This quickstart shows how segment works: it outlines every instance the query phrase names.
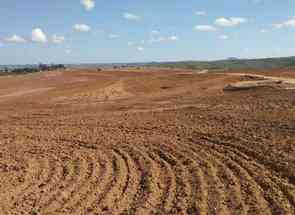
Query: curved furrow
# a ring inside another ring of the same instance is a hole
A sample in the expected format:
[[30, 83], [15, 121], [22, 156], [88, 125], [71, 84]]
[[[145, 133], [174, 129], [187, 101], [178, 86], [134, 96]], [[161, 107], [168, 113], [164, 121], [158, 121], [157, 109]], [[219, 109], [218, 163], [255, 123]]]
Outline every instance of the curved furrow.
[[[199, 207], [192, 205], [187, 209], [190, 211], [196, 211], [204, 213], [215, 214], [228, 214], [228, 210], [226, 202], [225, 188], [217, 174], [218, 172], [218, 168], [211, 158], [207, 158], [197, 152], [196, 154], [191, 151], [185, 151], [185, 154], [188, 154], [192, 158], [193, 158], [196, 164], [202, 171], [197, 173], [198, 178], [201, 182], [206, 190], [207, 191], [202, 193], [207, 197], [206, 202], [206, 206], [203, 205]], [[204, 198], [199, 196], [199, 199], [203, 199], [202, 204], [204, 204]], [[199, 208], [199, 210], [196, 209]], [[184, 150], [186, 149], [181, 149]]]
[[217, 175], [217, 168], [212, 163], [212, 161], [200, 161], [201, 168], [202, 168], [204, 173], [207, 178], [208, 187], [208, 197], [207, 201], [208, 207], [208, 213], [211, 214], [228, 214], [228, 209], [225, 202], [226, 201], [225, 190], [224, 186], [223, 185]]
[[170, 163], [160, 157], [157, 152], [151, 151], [147, 151], [147, 154], [154, 160], [159, 163], [160, 163], [162, 169], [160, 175], [161, 173], [161, 177], [164, 182], [164, 186], [166, 186], [162, 189], [164, 190], [163, 195], [158, 205], [157, 206], [157, 210], [162, 212], [160, 213], [163, 213], [168, 214], [172, 209], [174, 205], [176, 197], [176, 185], [177, 187], [176, 177], [173, 168]]
[[191, 208], [191, 205], [188, 204], [191, 202], [192, 191], [191, 186], [189, 179], [189, 175], [190, 175], [189, 171], [177, 157], [173, 155], [173, 150], [172, 152], [167, 148], [162, 148], [165, 146], [161, 145], [158, 147], [152, 147], [153, 152], [159, 156], [161, 160], [162, 160], [169, 164], [172, 169], [173, 174], [174, 172], [175, 186], [175, 197], [172, 204], [172, 209], [171, 207], [170, 213], [177, 214], [184, 214], [186, 213], [188, 208]]
[[70, 194], [67, 199], [63, 202], [62, 206], [63, 207], [56, 210], [63, 213], [73, 214], [78, 207], [78, 204], [80, 204], [82, 199], [86, 197], [85, 196], [91, 189], [91, 185], [95, 180], [95, 178], [101, 174], [100, 171], [100, 165], [95, 162], [93, 157], [88, 154], [84, 155], [85, 158], [84, 163], [86, 164], [81, 166], [85, 168], [81, 170], [81, 175], [83, 175], [82, 180], [77, 183], [70, 192]]
[[73, 206], [71, 203], [68, 207], [74, 209], [70, 212], [73, 214], [80, 214], [78, 213], [87, 214], [93, 212], [94, 208], [92, 206], [104, 188], [108, 186], [109, 181], [107, 180], [111, 180], [113, 173], [111, 162], [106, 154], [106, 153], [101, 152], [97, 151], [94, 156], [96, 156], [97, 161], [98, 162], [92, 163], [96, 165], [93, 168], [93, 176], [91, 180], [87, 185], [82, 188], [86, 191], [80, 194], [80, 199], [75, 200]]
[[[225, 188], [222, 182], [218, 176], [218, 172], [219, 168], [212, 160], [212, 158], [191, 150], [186, 149], [183, 144], [182, 147], [172, 151], [177, 156], [190, 171], [188, 178], [190, 178], [191, 190], [196, 190], [192, 194], [187, 209], [187, 213], [192, 214], [229, 214], [229, 210], [227, 204], [227, 195], [225, 195]], [[164, 146], [169, 148], [169, 145]], [[174, 147], [178, 147], [174, 145]]]
[[[220, 145], [225, 147], [230, 150], [234, 153], [236, 153], [238, 157], [242, 157], [245, 161], [251, 161], [251, 163], [254, 168], [263, 169], [267, 174], [280, 188], [284, 193], [284, 194], [288, 199], [294, 208], [295, 206], [295, 184], [293, 183], [283, 182], [281, 178], [279, 178], [276, 174], [272, 174], [272, 173], [268, 166], [265, 166], [265, 161], [258, 162], [260, 161], [258, 160], [263, 158], [254, 151], [243, 146], [237, 145], [235, 145], [231, 143], [214, 140], [212, 140], [208, 138], [204, 138], [205, 140], [211, 144], [216, 145]], [[277, 172], [278, 167], [274, 165], [274, 169], [272, 171]], [[286, 176], [289, 182], [290, 182], [294, 181], [287, 176]]]
[[[189, 151], [184, 152], [194, 159], [197, 164], [198, 167], [201, 168], [203, 174], [199, 173], [198, 178], [200, 180], [204, 180], [201, 182], [207, 191], [203, 193], [207, 198], [206, 201], [207, 206], [201, 206], [199, 210], [203, 212], [203, 213], [216, 214], [228, 214], [228, 210], [229, 211], [227, 207], [226, 202], [225, 188], [221, 182], [221, 181], [217, 174], [218, 170], [217, 166], [213, 163], [211, 159], [207, 159], [198, 153], [193, 153]], [[195, 205], [190, 205], [189, 210], [192, 210], [192, 212], [196, 211], [198, 207], [195, 207]], [[204, 182], [205, 179], [206, 182]], [[182, 150], [177, 150], [180, 151]]]
[[207, 214], [208, 205], [207, 201], [208, 197], [208, 184], [204, 174], [200, 166], [196, 161], [195, 154], [189, 154], [189, 156], [187, 156], [187, 152], [183, 146], [179, 149], [175, 150], [176, 145], [173, 145], [174, 148], [171, 147], [171, 145], [164, 145], [171, 154], [176, 158], [178, 162], [181, 162], [183, 166], [187, 169], [189, 174], [187, 175], [188, 179], [187, 178], [187, 183], [189, 183], [191, 188], [190, 197], [188, 199], [187, 214], [198, 214], [203, 215]]
[[[208, 148], [197, 145], [193, 145], [195, 146], [192, 146], [191, 150], [195, 152], [200, 152], [198, 151], [203, 150], [207, 153], [211, 152], [214, 156], [219, 158], [224, 165], [228, 166], [228, 167], [238, 179], [241, 186], [241, 192], [244, 193], [244, 202], [246, 206], [248, 209], [248, 213], [253, 214], [271, 214], [271, 213], [268, 202], [264, 199], [263, 193], [261, 192], [261, 188], [246, 170], [245, 170], [237, 163], [231, 160], [225, 154], [221, 154], [213, 150], [209, 147]], [[198, 150], [195, 150], [197, 146]]]
[[82, 158], [81, 155], [77, 161], [75, 161], [75, 180], [72, 180], [65, 188], [60, 190], [60, 191], [61, 192], [56, 195], [56, 200], [59, 204], [59, 206], [55, 209], [51, 207], [50, 210], [63, 213], [69, 213], [69, 208], [67, 208], [67, 203], [72, 200], [75, 194], [79, 193], [79, 191], [81, 187], [91, 176], [92, 172], [88, 173], [89, 166], [91, 163], [88, 159]]
[[189, 168], [191, 173], [191, 177], [192, 191], [192, 200], [190, 208], [188, 208], [188, 214], [193, 214], [206, 215], [208, 210], [208, 206], [207, 202], [208, 196], [208, 185], [207, 180], [205, 177], [205, 175], [200, 166], [193, 161], [191, 166]]
[[123, 158], [120, 153], [117, 153], [117, 150], [113, 150], [113, 154], [116, 162], [113, 163], [113, 165], [115, 176], [112, 185], [110, 189], [105, 195], [103, 199], [98, 203], [96, 212], [95, 213], [99, 214], [104, 213], [114, 213], [115, 207], [114, 209], [114, 205], [119, 199], [124, 192], [124, 188], [128, 182], [128, 171], [127, 164]]
[[125, 183], [120, 196], [115, 203], [113, 209], [113, 213], [116, 214], [120, 214], [129, 210], [129, 208], [139, 187], [140, 177], [140, 173], [136, 164], [132, 159], [126, 150], [122, 149], [115, 149], [113, 150], [123, 158], [125, 163], [127, 166], [127, 176], [126, 183]]
[[101, 209], [110, 210], [107, 208], [101, 208], [98, 206], [102, 204], [100, 203], [105, 199], [107, 195], [115, 184], [116, 184], [118, 175], [117, 169], [120, 164], [118, 159], [121, 159], [111, 150], [108, 155], [107, 162], [108, 168], [108, 173], [102, 180], [98, 190], [94, 194], [94, 200], [93, 198], [91, 202], [87, 202], [90, 204], [87, 207], [88, 210], [95, 214], [100, 214], [98, 213]]
[[47, 155], [47, 164], [48, 174], [44, 180], [39, 184], [38, 189], [36, 192], [39, 192], [40, 198], [37, 207], [37, 211], [42, 210], [43, 203], [43, 199], [49, 198], [55, 191], [56, 190], [58, 185], [63, 179], [63, 167], [62, 167], [60, 158], [52, 155]]
[[80, 162], [78, 158], [74, 159], [70, 159], [63, 163], [63, 178], [57, 183], [57, 187], [56, 188], [52, 194], [47, 196], [43, 200], [44, 203], [41, 205], [42, 209], [45, 213], [52, 212], [53, 212], [59, 208], [60, 206], [62, 202], [61, 202], [60, 198], [67, 198], [68, 193], [67, 190], [68, 189], [77, 181], [77, 176], [79, 176], [80, 168]]
[[[34, 201], [33, 204], [36, 204], [37, 198], [33, 199], [31, 198], [31, 194], [38, 184], [42, 181], [42, 174], [44, 173], [44, 169], [46, 169], [44, 165], [44, 162], [40, 161], [38, 158], [32, 157], [28, 159], [28, 168], [26, 169], [27, 173], [25, 176], [23, 184], [15, 188], [15, 189], [11, 197], [11, 206], [9, 206], [12, 210], [16, 211], [21, 210], [25, 210], [22, 208], [25, 208], [26, 204], [31, 204], [32, 201]], [[10, 195], [9, 192], [8, 195]]]
[[164, 183], [160, 178], [160, 171], [161, 173], [160, 165], [154, 161], [149, 156], [145, 151], [145, 149], [141, 148], [135, 148], [133, 145], [132, 149], [130, 146], [129, 154], [135, 162], [138, 167], [141, 174], [138, 190], [130, 207], [128, 214], [152, 214], [156, 213], [156, 207], [158, 203], [161, 199], [163, 192]]
[[272, 180], [275, 176], [274, 176], [266, 169], [260, 164], [243, 153], [236, 149], [232, 149], [231, 147], [220, 144], [218, 147], [214, 147], [214, 149], [222, 153], [226, 152], [228, 157], [230, 157], [233, 161], [237, 163], [245, 170], [246, 170], [261, 188], [265, 199], [268, 201], [273, 213], [278, 214], [294, 214], [294, 206], [290, 200], [292, 200], [290, 195], [282, 190], [280, 186], [280, 182], [277, 183]]
[[287, 199], [292, 207], [292, 209], [294, 212], [295, 214], [295, 185], [291, 183], [288, 183], [288, 181], [285, 181], [281, 179], [277, 176], [271, 173], [264, 165], [257, 162], [257, 160], [250, 157], [246, 154], [243, 152], [238, 151], [238, 149], [234, 148], [232, 153], [236, 153], [238, 157], [240, 156], [246, 160], [244, 161], [248, 161], [249, 159], [250, 158], [252, 162], [251, 163], [253, 166], [253, 168], [259, 170], [259, 169], [263, 169], [264, 170], [263, 173], [265, 174], [265, 178], [267, 178], [272, 181], [271, 182], [272, 184], [276, 184], [275, 189], [280, 190]]
[[217, 176], [220, 180], [221, 182], [224, 186], [224, 192], [226, 193], [225, 198], [225, 204], [226, 204], [229, 211], [230, 212], [235, 211], [236, 214], [247, 214], [248, 208], [244, 201], [245, 197], [242, 193], [242, 190], [240, 182], [240, 178], [236, 175], [234, 173], [217, 155], [208, 150], [204, 150], [200, 149], [198, 151], [198, 155], [208, 160], [212, 160], [217, 169]]

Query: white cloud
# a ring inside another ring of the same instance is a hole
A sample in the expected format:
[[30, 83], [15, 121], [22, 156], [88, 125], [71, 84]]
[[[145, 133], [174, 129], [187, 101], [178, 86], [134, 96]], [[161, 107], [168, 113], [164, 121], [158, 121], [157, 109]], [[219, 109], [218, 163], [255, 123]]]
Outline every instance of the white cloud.
[[260, 33], [266, 33], [269, 32], [265, 29], [262, 29], [261, 28]]
[[230, 38], [226, 35], [220, 35], [219, 38], [223, 40], [226, 40]]
[[65, 41], [65, 37], [63, 36], [53, 35], [52, 38], [52, 42], [58, 44], [63, 43]]
[[65, 52], [67, 54], [71, 54], [73, 52], [69, 49], [66, 49]]
[[240, 17], [232, 17], [228, 18], [223, 17], [216, 19], [215, 22], [216, 25], [224, 27], [231, 27], [239, 25], [247, 22], [247, 19]]
[[115, 39], [120, 38], [120, 35], [116, 34], [109, 34], [109, 38], [111, 39]]
[[172, 36], [171, 36], [167, 38], [169, 42], [170, 41], [177, 41], [178, 39], [178, 37], [174, 35]]
[[43, 29], [37, 28], [35, 29], [33, 29], [32, 32], [32, 41], [35, 42], [45, 43], [47, 42], [47, 38], [46, 34], [41, 30]]
[[274, 24], [273, 26], [276, 28], [291, 27], [295, 27], [295, 16], [293, 17], [292, 17], [289, 19], [281, 23]]
[[195, 14], [197, 16], [205, 16], [208, 14], [204, 11], [196, 11]]
[[90, 10], [92, 10], [95, 6], [95, 1], [93, 0], [81, 0], [81, 4], [85, 7], [85, 9], [89, 11]]
[[204, 32], [212, 31], [216, 31], [217, 30], [214, 26], [208, 25], [196, 25], [194, 29], [198, 31], [206, 31]]
[[137, 50], [141, 52], [143, 52], [145, 49], [142, 47], [137, 47]]
[[136, 21], [140, 20], [140, 17], [134, 14], [126, 12], [126, 13], [123, 14], [123, 17], [127, 20], [131, 20]]
[[285, 27], [284, 24], [280, 23], [282, 24], [274, 24], [272, 25], [276, 28], [281, 28]]
[[162, 36], [155, 38], [151, 38], [149, 42], [151, 43], [164, 42], [173, 42], [178, 40], [178, 37], [175, 35], [171, 35], [173, 36], [168, 36], [166, 37]]
[[154, 30], [150, 32], [152, 33], [150, 34], [155, 35], [159, 35], [161, 33], [157, 30]]
[[13, 35], [12, 36], [5, 39], [6, 42], [15, 43], [25, 43], [26, 41], [24, 38], [15, 34]]
[[85, 24], [75, 24], [73, 27], [74, 30], [82, 32], [87, 32], [91, 30], [91, 27]]

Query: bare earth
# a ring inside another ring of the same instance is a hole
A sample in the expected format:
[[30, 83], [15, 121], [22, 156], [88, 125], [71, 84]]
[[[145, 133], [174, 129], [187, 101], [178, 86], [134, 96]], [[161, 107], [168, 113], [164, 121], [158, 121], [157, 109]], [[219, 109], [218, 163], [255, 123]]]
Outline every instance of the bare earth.
[[[291, 215], [295, 213], [295, 89], [291, 86], [295, 78], [295, 69], [276, 71], [238, 71], [234, 74], [179, 71], [107, 71], [103, 72], [87, 71], [61, 71], [0, 78], [0, 215], [44, 215], [157, 214], [238, 214], [274, 214]], [[259, 83], [259, 87], [250, 87], [265, 79], [273, 81], [272, 84]], [[228, 85], [242, 87], [238, 90], [225, 90]]]

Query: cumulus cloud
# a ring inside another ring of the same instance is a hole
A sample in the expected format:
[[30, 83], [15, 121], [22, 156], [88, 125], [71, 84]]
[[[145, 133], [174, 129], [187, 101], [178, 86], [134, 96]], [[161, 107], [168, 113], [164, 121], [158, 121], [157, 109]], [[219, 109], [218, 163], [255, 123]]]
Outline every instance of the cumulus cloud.
[[295, 27], [295, 16], [293, 17], [292, 17], [289, 19], [281, 23], [274, 24], [273, 26], [276, 28], [292, 27]]
[[226, 35], [220, 35], [219, 38], [223, 40], [226, 40], [230, 38]]
[[5, 39], [6, 42], [13, 43], [25, 43], [26, 41], [24, 38], [15, 34], [13, 35], [12, 36]]
[[134, 14], [126, 12], [126, 13], [123, 14], [123, 17], [127, 20], [137, 21], [140, 20], [140, 17]]
[[197, 16], [205, 16], [208, 14], [204, 11], [196, 11], [195, 14]]
[[93, 0], [81, 0], [81, 4], [83, 5], [85, 9], [89, 11], [90, 10], [92, 10], [95, 6], [95, 1]]
[[139, 52], [143, 52], [145, 49], [142, 47], [137, 47], [137, 49]]
[[165, 42], [173, 42], [178, 40], [178, 37], [175, 35], [171, 35], [173, 36], [168, 36], [166, 37], [162, 36], [154, 38], [152, 38], [150, 39], [150, 43]]
[[75, 24], [73, 27], [74, 30], [77, 31], [83, 32], [87, 32], [91, 30], [91, 27], [85, 24]]
[[120, 35], [116, 34], [109, 34], [109, 38], [111, 39], [115, 39], [120, 38]]
[[65, 41], [65, 37], [63, 36], [53, 35], [52, 38], [52, 42], [58, 44], [63, 43]]
[[218, 29], [213, 26], [209, 25], [196, 25], [194, 29], [198, 31], [205, 31], [203, 32], [215, 31]]
[[177, 41], [178, 39], [178, 37], [174, 35], [169, 37], [168, 36], [168, 41]]
[[232, 17], [228, 18], [223, 17], [216, 19], [215, 22], [216, 25], [224, 27], [231, 27], [239, 25], [247, 22], [247, 19], [240, 17]]
[[47, 38], [46, 34], [41, 30], [43, 29], [37, 28], [35, 29], [33, 29], [32, 32], [32, 41], [34, 42], [45, 43], [47, 42]]
[[157, 30], [152, 30], [151, 33], [153, 35], [159, 35], [161, 33]]

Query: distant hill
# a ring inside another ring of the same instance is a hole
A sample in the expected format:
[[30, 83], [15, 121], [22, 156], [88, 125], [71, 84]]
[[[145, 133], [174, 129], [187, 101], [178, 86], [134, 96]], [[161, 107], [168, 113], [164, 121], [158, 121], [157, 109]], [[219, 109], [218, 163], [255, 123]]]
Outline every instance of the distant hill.
[[[290, 68], [295, 67], [295, 56], [290, 57], [273, 58], [253, 59], [240, 59], [233, 57], [224, 60], [210, 61], [188, 61], [166, 62], [153, 62], [131, 63], [117, 63], [101, 64], [97, 63], [89, 64], [69, 64], [65, 66], [68, 68], [114, 68], [137, 67], [159, 67], [172, 68], [195, 69], [224, 70], [224, 69], [228, 70], [241, 69], [261, 69], [284, 68]], [[0, 66], [0, 74], [2, 69], [7, 68], [13, 69], [22, 68], [35, 68], [39, 65], [6, 65]]]
[[229, 70], [238, 69], [259, 69], [282, 68], [295, 67], [295, 56], [293, 57], [272, 58], [256, 59], [241, 59], [233, 57], [224, 60], [210, 61], [186, 61], [164, 62], [152, 62], [130, 63], [121, 63], [99, 64], [75, 64], [67, 65], [68, 68], [113, 68], [136, 67], [159, 67], [172, 68], [195, 69], [207, 69], [216, 70], [220, 69], [224, 70], [225, 69]]
[[230, 69], [228, 70], [237, 69], [261, 69], [282, 68], [295, 67], [295, 57], [283, 57], [281, 58], [275, 58], [253, 59], [242, 59], [232, 58], [224, 60], [212, 61], [190, 61], [174, 62], [170, 62], [154, 63], [151, 65], [154, 65], [162, 67], [179, 68], [190, 69]]

